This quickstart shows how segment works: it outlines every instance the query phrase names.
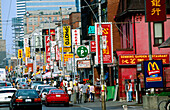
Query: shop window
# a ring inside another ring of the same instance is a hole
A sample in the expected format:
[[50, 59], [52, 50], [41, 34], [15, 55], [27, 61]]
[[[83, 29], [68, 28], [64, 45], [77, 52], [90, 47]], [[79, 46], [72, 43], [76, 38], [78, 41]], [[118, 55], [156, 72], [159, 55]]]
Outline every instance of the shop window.
[[164, 42], [164, 24], [161, 22], [157, 23], [154, 23], [154, 46], [158, 46]]

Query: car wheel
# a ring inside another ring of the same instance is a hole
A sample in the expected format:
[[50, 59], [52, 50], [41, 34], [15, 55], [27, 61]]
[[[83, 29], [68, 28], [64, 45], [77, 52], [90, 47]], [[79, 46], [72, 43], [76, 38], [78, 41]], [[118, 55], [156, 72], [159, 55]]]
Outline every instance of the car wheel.
[[68, 102], [64, 104], [64, 106], [69, 107], [69, 102]]

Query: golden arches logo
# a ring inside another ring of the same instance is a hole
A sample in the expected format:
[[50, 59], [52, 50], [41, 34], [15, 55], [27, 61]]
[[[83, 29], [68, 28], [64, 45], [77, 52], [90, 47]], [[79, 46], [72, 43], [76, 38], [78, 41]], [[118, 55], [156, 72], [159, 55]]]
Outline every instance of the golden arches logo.
[[[160, 70], [156, 62], [151, 63], [150, 61], [148, 64], [148, 72], [147, 70], [148, 74], [148, 75], [159, 74], [160, 72]], [[152, 71], [151, 69], [152, 67]], [[151, 67], [151, 68], [150, 69], [150, 67]]]

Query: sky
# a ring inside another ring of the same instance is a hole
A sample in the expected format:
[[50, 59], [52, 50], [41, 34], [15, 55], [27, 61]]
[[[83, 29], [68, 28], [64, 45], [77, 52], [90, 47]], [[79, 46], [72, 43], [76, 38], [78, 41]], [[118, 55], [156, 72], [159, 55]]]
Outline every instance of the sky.
[[[2, 29], [3, 35], [3, 39], [6, 40], [6, 46], [7, 56], [9, 53], [12, 54], [14, 53], [14, 49], [11, 48], [13, 48], [12, 45], [13, 47], [13, 42], [12, 42], [14, 35], [12, 35], [12, 18], [15, 17], [16, 17], [16, 0], [1, 0], [1, 6], [2, 10], [1, 8], [2, 18], [2, 22], [3, 28], [2, 26], [3, 31]], [[10, 4], [11, 1], [11, 6]], [[8, 23], [7, 21], [8, 19]]]

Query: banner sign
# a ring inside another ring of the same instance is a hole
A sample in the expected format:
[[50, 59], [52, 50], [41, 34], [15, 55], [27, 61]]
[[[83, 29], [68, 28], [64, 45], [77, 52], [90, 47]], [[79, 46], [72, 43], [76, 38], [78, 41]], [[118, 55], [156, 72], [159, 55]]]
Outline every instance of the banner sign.
[[145, 14], [146, 20], [145, 18], [146, 22], [164, 21], [166, 21], [166, 0], [145, 0]]
[[54, 60], [55, 58], [55, 49], [56, 41], [51, 41], [51, 59]]
[[50, 40], [51, 36], [49, 37], [50, 36], [45, 36], [46, 49], [46, 63], [50, 63]]
[[153, 60], [151, 61], [145, 61], [143, 62], [144, 70], [144, 76], [145, 84], [145, 88], [162, 88], [163, 86], [163, 67], [162, 60]]
[[90, 41], [90, 51], [92, 52], [96, 52], [96, 42], [94, 41]]
[[80, 45], [80, 29], [72, 29], [72, 45]]
[[[108, 22], [104, 23], [101, 24], [102, 28], [102, 32], [101, 30], [102, 36], [103, 52], [103, 62], [104, 64], [108, 64], [113, 63], [113, 45], [112, 30], [112, 23]], [[99, 27], [99, 23], [95, 23], [95, 32], [96, 44], [96, 48], [97, 62], [100, 63], [100, 35], [98, 35], [99, 31], [100, 31]]]
[[65, 47], [70, 46], [71, 46], [71, 39], [70, 26], [63, 26], [63, 35], [64, 45]]
[[[68, 58], [73, 58], [73, 53], [69, 53], [71, 54], [64, 54], [64, 62], [68, 61]], [[61, 56], [61, 61], [63, 61], [62, 57], [62, 53]]]
[[58, 46], [56, 44], [56, 49], [55, 47], [56, 51], [56, 59], [57, 61], [60, 60], [60, 54]]
[[29, 58], [30, 58], [30, 47], [25, 47], [26, 51], [26, 57]]
[[78, 67], [79, 68], [91, 68], [91, 64], [90, 60], [79, 60], [77, 61]]
[[[63, 50], [63, 52], [71, 52], [71, 47], [64, 47]], [[62, 47], [60, 47], [60, 52], [62, 52]]]
[[[149, 60], [149, 55], [120, 55], [119, 58], [119, 65], [135, 65], [139, 62], [140, 62], [144, 61]], [[169, 54], [159, 54], [157, 55], [152, 55], [152, 59], [157, 60], [162, 60], [163, 62], [163, 64], [169, 64]]]

